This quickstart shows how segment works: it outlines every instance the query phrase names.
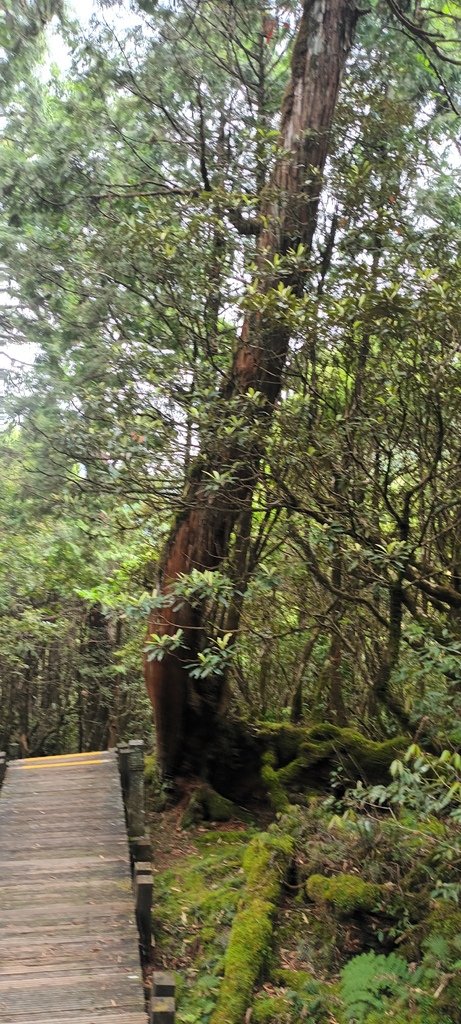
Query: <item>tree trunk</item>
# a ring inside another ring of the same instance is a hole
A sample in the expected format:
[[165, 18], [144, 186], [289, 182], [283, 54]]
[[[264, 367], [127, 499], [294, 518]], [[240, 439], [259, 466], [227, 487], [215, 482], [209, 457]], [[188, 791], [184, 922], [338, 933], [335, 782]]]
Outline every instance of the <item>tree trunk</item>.
[[[215, 570], [226, 556], [230, 536], [238, 516], [249, 506], [275, 402], [279, 396], [290, 337], [289, 326], [269, 313], [254, 312], [247, 313], [227, 384], [223, 388], [212, 425], [214, 436], [193, 466], [182, 507], [167, 544], [161, 567], [161, 592], [166, 595], [180, 574], [187, 574], [194, 568]], [[309, 254], [316, 226], [318, 205], [342, 71], [351, 45], [357, 13], [351, 0], [305, 0], [293, 52], [290, 82], [285, 95], [281, 114], [280, 155], [261, 201], [258, 290], [265, 295], [281, 282], [299, 296], [306, 285], [306, 271], [298, 270], [289, 276], [266, 271], [274, 254], [284, 254], [302, 244]], [[162, 661], [146, 662], [146, 684], [155, 712], [159, 766], [165, 774], [204, 768], [204, 753], [214, 732], [220, 700], [220, 681], [192, 686], [187, 666], [194, 659], [200, 643], [202, 627], [202, 608], [185, 603], [178, 611], [168, 607], [151, 619], [148, 630], [163, 635], [183, 630], [181, 653], [167, 653]], [[228, 403], [241, 397], [242, 409], [247, 409], [250, 441], [230, 440], [220, 429], [225, 422]], [[224, 483], [218, 489], [210, 490], [210, 473], [219, 472]], [[257, 404], [245, 396], [251, 388], [262, 396]]]
[[400, 654], [403, 614], [403, 577], [399, 576], [389, 589], [389, 634], [387, 646], [382, 658], [375, 682], [373, 696], [387, 707], [396, 718], [403, 730], [410, 727], [408, 715], [396, 694], [392, 693], [390, 686], [393, 670], [398, 666]]

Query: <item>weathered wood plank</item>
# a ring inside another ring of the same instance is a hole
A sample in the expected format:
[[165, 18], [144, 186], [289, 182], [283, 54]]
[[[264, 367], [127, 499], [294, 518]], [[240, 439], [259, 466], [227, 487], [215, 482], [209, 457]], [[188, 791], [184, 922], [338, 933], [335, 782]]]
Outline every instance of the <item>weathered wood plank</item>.
[[[145, 1014], [126, 1012], [117, 1008], [112, 1007], [104, 1010], [92, 1011], [90, 1015], [79, 1013], [78, 1018], [78, 1024], [146, 1024], [146, 1018]], [[40, 1011], [36, 1012], [34, 1006], [22, 1013], [17, 1014], [14, 1019], [19, 1024], [31, 1024], [35, 1022], [39, 1024], [74, 1024], [76, 1020], [75, 1011], [61, 1011], [58, 1016], [43, 1016]], [[0, 1012], [0, 1021], [11, 1024], [10, 1019]]]

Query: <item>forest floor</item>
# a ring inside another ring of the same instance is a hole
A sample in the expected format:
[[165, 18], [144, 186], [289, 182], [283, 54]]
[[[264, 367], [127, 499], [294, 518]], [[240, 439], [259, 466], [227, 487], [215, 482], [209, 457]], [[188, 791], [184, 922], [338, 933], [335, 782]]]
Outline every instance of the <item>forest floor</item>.
[[[430, 815], [423, 820], [408, 813], [402, 818], [372, 812], [340, 819], [323, 798], [311, 799], [280, 814], [268, 812], [248, 824], [236, 819], [224, 823], [203, 822], [187, 830], [182, 827], [185, 803], [164, 812], [151, 812], [150, 821], [153, 847], [155, 967], [176, 972], [178, 1024], [344, 1024], [461, 1024], [461, 911], [458, 905], [459, 860], [446, 855], [448, 849], [458, 849], [459, 826], [452, 827]], [[257, 932], [257, 914], [265, 902], [270, 884], [269, 931]], [[255, 918], [238, 946], [245, 915]], [[437, 886], [445, 898], [437, 898]]]

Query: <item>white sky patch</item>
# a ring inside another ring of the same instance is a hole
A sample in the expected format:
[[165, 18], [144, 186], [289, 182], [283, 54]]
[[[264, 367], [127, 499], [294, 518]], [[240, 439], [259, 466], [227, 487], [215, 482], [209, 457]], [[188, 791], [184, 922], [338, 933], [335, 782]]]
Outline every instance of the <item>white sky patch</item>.
[[[53, 65], [58, 67], [62, 74], [66, 74], [70, 67], [72, 54], [62, 37], [60, 33], [58, 18], [53, 18], [46, 31], [48, 53], [38, 73], [40, 78], [44, 82], [48, 81], [50, 74], [50, 70]], [[70, 17], [76, 19], [83, 26], [88, 25], [95, 8], [94, 0], [68, 0], [67, 8]]]
[[30, 343], [8, 343], [7, 348], [0, 349], [0, 369], [11, 370], [15, 365], [28, 366], [32, 367], [39, 350], [37, 345]]

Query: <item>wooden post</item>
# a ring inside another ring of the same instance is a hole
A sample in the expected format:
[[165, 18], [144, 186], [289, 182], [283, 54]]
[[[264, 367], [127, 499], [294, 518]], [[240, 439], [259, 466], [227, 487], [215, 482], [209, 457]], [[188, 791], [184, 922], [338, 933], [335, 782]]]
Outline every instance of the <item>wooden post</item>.
[[0, 787], [4, 779], [6, 771], [6, 752], [0, 750]]
[[152, 860], [152, 848], [149, 836], [147, 835], [130, 837], [129, 842], [132, 874], [134, 870], [134, 864], [137, 862], [147, 862], [150, 864]]
[[132, 740], [129, 744], [128, 762], [129, 766], [129, 784], [127, 805], [128, 837], [144, 835], [145, 830], [144, 799], [144, 743], [139, 740]]
[[134, 867], [134, 887], [136, 918], [139, 935], [141, 959], [143, 965], [151, 960], [152, 944], [152, 921], [151, 917], [152, 901], [153, 880], [150, 863], [137, 862]]
[[151, 861], [136, 861], [134, 867], [134, 872], [135, 882], [137, 882], [138, 878], [145, 875], [151, 875], [152, 871]]
[[19, 742], [13, 741], [8, 744], [8, 759], [13, 760], [18, 759], [20, 754], [20, 746]]
[[173, 998], [165, 997], [160, 997], [152, 996], [151, 1007], [150, 1024], [174, 1024], [175, 1020], [175, 1001]]
[[154, 997], [175, 998], [175, 980], [173, 972], [159, 971], [154, 971], [152, 979], [152, 993]]
[[122, 792], [125, 805], [127, 804], [129, 785], [129, 753], [130, 749], [129, 744], [120, 744], [117, 748], [117, 753]]

